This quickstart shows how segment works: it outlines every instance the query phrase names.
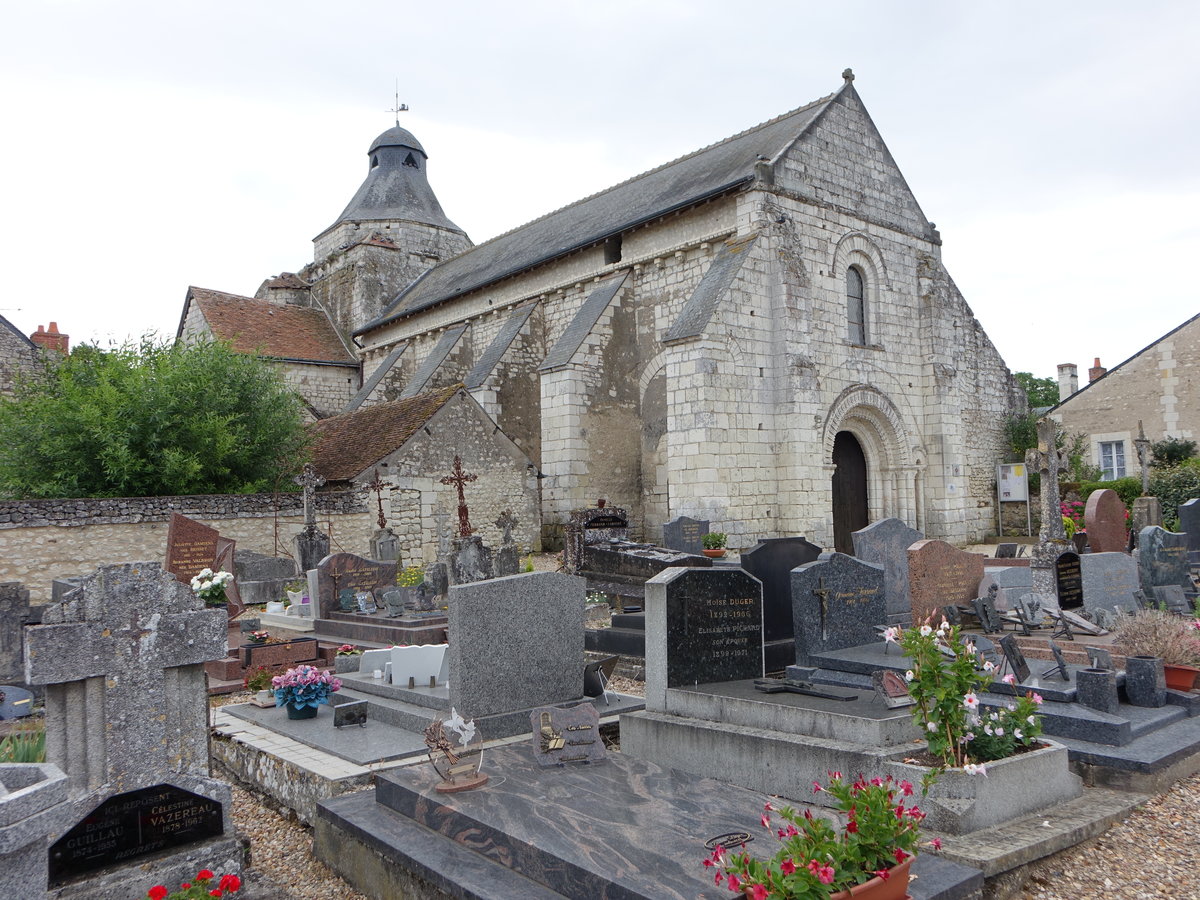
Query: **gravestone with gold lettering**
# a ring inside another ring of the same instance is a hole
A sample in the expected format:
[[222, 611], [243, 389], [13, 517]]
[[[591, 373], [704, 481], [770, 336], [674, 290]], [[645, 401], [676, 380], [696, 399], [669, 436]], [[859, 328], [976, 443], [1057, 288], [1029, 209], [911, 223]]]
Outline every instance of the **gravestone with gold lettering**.
[[[181, 514], [172, 512], [168, 527], [165, 569], [182, 583], [190, 585], [191, 579], [204, 569], [233, 572], [236, 542], [222, 536], [218, 530]], [[227, 611], [229, 618], [233, 618], [244, 610], [235, 579], [226, 585]]]
[[941, 540], [924, 540], [913, 544], [908, 551], [908, 572], [913, 624], [920, 625], [932, 617], [935, 625], [940, 617], [940, 607], [952, 604], [965, 604], [979, 596], [979, 588], [984, 575], [984, 559], [982, 555], [964, 552]]
[[45, 608], [41, 624], [25, 628], [26, 673], [29, 684], [45, 686], [46, 759], [67, 773], [68, 800], [49, 834], [49, 885], [68, 885], [71, 898], [125, 897], [131, 868], [154, 854], [154, 882], [172, 884], [194, 876], [197, 858], [214, 871], [237, 872], [241, 866], [241, 848], [228, 817], [231, 788], [209, 775], [207, 698], [203, 663], [225, 656], [228, 624], [225, 611], [208, 609], [189, 589], [153, 562], [106, 566], [83, 579], [80, 590]]
[[811, 654], [879, 642], [877, 627], [886, 623], [887, 613], [884, 567], [840, 553], [826, 551], [816, 561], [796, 568], [792, 573], [792, 603], [797, 665], [808, 665]]

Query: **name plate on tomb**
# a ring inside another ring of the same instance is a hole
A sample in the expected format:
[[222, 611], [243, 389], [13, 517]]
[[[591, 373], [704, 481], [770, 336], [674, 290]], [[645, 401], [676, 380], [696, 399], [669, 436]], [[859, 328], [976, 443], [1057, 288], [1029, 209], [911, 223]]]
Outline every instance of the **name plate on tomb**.
[[763, 605], [761, 583], [741, 570], [725, 572], [703, 569], [686, 570], [667, 585], [667, 687], [675, 687], [762, 677], [763, 672]]
[[540, 765], [544, 767], [580, 762], [596, 762], [605, 759], [605, 748], [599, 733], [599, 715], [594, 707], [587, 703], [569, 708], [547, 707], [533, 710], [530, 716], [535, 757]]
[[200, 841], [223, 834], [221, 803], [169, 785], [159, 785], [114, 796], [103, 803], [50, 847], [49, 860], [49, 884], [53, 886], [85, 873], [147, 854]]

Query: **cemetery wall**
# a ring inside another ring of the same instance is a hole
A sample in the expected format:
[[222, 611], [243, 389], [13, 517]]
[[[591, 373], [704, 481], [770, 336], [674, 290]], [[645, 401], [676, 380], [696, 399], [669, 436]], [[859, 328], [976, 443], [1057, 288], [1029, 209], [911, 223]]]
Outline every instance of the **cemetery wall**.
[[[59, 500], [0, 501], [0, 581], [21, 581], [28, 587], [33, 604], [49, 602], [52, 579], [87, 574], [99, 566], [122, 562], [161, 561], [165, 556], [167, 527], [171, 512], [178, 512], [217, 528], [223, 536], [236, 541], [238, 548], [271, 555], [291, 556], [291, 537], [303, 528], [302, 499], [300, 493], [281, 495], [270, 494], [132, 498], [94, 498]], [[318, 493], [318, 523], [331, 533], [332, 548], [367, 555], [375, 524], [358, 492]]]

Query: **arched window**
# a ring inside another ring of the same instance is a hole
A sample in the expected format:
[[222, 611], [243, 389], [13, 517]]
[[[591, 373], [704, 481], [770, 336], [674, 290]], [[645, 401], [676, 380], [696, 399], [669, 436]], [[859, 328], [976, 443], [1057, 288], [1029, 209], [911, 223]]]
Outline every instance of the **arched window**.
[[848, 336], [850, 343], [857, 345], [867, 345], [865, 287], [864, 278], [861, 270], [856, 266], [852, 266], [847, 269], [846, 281]]

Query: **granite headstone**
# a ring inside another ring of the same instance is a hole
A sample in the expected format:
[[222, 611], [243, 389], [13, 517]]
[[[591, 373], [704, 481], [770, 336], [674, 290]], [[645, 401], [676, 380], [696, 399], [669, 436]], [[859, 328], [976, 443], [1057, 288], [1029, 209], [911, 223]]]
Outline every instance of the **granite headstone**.
[[924, 534], [896, 518], [887, 518], [875, 522], [860, 530], [852, 533], [854, 556], [864, 561], [882, 566], [884, 570], [886, 607], [889, 622], [904, 622], [912, 615], [912, 606], [909, 591], [908, 566], [908, 548], [915, 543], [924, 539]]
[[710, 521], [696, 519], [686, 516], [679, 516], [663, 524], [663, 546], [672, 549], [695, 554], [700, 554], [703, 549], [701, 537], [708, 532], [710, 527]]
[[320, 617], [327, 618], [333, 613], [348, 609], [343, 603], [344, 593], [348, 591], [349, 610], [357, 609], [356, 593], [365, 591], [382, 599], [383, 593], [395, 586], [396, 562], [379, 562], [349, 553], [339, 552], [327, 556], [316, 566], [316, 600]]
[[1159, 608], [1182, 615], [1188, 615], [1193, 612], [1182, 587], [1176, 584], [1154, 586], [1151, 590], [1153, 601]]
[[796, 567], [817, 560], [822, 552], [821, 548], [801, 537], [764, 539], [740, 555], [741, 567], [762, 583], [764, 642], [791, 642], [794, 636], [792, 606], [791, 573]]
[[1027, 566], [987, 566], [979, 587], [979, 595], [986, 595], [993, 584], [997, 587], [996, 606], [998, 610], [1015, 610], [1020, 597], [1032, 591], [1032, 572]]
[[841, 553], [822, 553], [818, 560], [796, 568], [792, 573], [793, 618], [797, 665], [806, 665], [814, 653], [876, 643], [879, 639], [877, 627], [887, 622], [884, 567]]
[[916, 543], [907, 551], [909, 563], [909, 586], [914, 624], [920, 624], [935, 614], [940, 607], [952, 603], [968, 603], [977, 596], [984, 571], [984, 556], [962, 551], [941, 540], [924, 540]]
[[[454, 539], [447, 565], [447, 569], [450, 585], [464, 585], [492, 578], [496, 574], [492, 551], [484, 545], [480, 535], [474, 534]], [[473, 715], [483, 715], [474, 711]]]
[[1090, 614], [1099, 611], [1111, 612], [1114, 608], [1133, 613], [1138, 607], [1133, 593], [1139, 589], [1137, 561], [1125, 552], [1100, 552], [1085, 554], [1080, 557], [1082, 591], [1084, 607]]
[[1138, 552], [1139, 581], [1144, 590], [1163, 585], [1176, 584], [1187, 590], [1192, 590], [1188, 553], [1188, 535], [1167, 531], [1159, 526], [1150, 526], [1141, 530], [1138, 537]]
[[1081, 571], [1080, 555], [1073, 551], [1068, 551], [1059, 555], [1055, 563], [1055, 585], [1058, 602], [1060, 609], [1076, 609], [1084, 606], [1084, 596]]
[[1117, 493], [1110, 489], [1099, 489], [1089, 495], [1085, 508], [1085, 525], [1088, 536], [1088, 543], [1093, 553], [1112, 552], [1123, 552], [1128, 545], [1127, 524], [1127, 512], [1125, 504]]
[[0, 684], [20, 684], [24, 682], [24, 661], [22, 637], [22, 630], [30, 616], [29, 591], [19, 582], [0, 583]]
[[172, 513], [168, 526], [165, 569], [182, 583], [190, 585], [191, 579], [204, 569], [217, 567], [219, 531], [205, 524], [178, 513]]

